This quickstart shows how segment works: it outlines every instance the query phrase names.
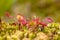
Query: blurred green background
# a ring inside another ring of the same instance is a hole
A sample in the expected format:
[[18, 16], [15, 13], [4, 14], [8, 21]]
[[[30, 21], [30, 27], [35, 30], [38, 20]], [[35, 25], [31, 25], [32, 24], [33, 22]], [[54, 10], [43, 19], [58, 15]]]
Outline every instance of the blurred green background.
[[12, 14], [20, 13], [26, 16], [27, 17], [32, 17], [34, 15], [40, 17], [42, 19], [46, 17], [51, 17], [55, 20], [53, 21], [60, 22], [60, 0], [0, 0], [0, 16], [4, 16], [6, 11], [10, 12]]

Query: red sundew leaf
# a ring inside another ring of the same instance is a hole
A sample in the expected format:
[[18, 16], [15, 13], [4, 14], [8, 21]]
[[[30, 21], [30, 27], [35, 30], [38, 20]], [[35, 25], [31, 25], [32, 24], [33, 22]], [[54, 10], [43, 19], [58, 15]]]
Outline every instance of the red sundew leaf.
[[37, 24], [32, 21], [33, 20], [28, 20], [30, 21], [27, 21], [27, 27], [31, 27], [32, 26]]
[[6, 17], [10, 18], [14, 18], [9, 14], [11, 13], [7, 12], [5, 13]]
[[39, 21], [39, 18], [35, 18], [37, 19], [33, 19], [33, 21], [37, 21], [35, 22]]
[[21, 24], [26, 25], [27, 23], [27, 21], [25, 20], [21, 20]]
[[52, 18], [46, 18], [46, 19], [49, 23], [53, 22]]
[[18, 21], [19, 20], [24, 20], [25, 19], [23, 15], [19, 14], [18, 13], [16, 17]]
[[39, 18], [35, 18], [37, 19], [33, 19], [33, 23], [34, 22], [37, 24], [39, 24], [40, 21]]
[[29, 30], [30, 26], [30, 25], [27, 23], [26, 25]]
[[47, 24], [43, 22], [38, 23], [42, 25], [44, 26], [47, 26]]
[[9, 12], [7, 12], [5, 13], [8, 18], [10, 16]]
[[28, 20], [26, 24], [27, 28], [30, 28], [30, 21]]
[[27, 22], [29, 28], [31, 26], [35, 26], [39, 25], [39, 18], [35, 18], [37, 19], [33, 19]]
[[16, 16], [19, 23], [23, 25], [26, 25], [27, 23], [27, 22], [23, 15], [19, 14], [16, 15], [18, 16]]

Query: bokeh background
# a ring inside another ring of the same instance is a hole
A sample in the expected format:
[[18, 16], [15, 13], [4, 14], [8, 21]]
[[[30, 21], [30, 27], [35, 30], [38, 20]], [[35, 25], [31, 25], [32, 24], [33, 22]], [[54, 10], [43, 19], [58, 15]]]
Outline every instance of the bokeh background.
[[0, 17], [5, 15], [6, 10], [7, 11], [11, 13], [9, 14], [15, 15], [13, 14], [20, 13], [24, 15], [24, 16], [29, 17], [36, 16], [42, 18], [40, 19], [44, 19], [46, 17], [52, 17], [53, 18], [55, 22], [60, 22], [60, 0], [0, 0]]

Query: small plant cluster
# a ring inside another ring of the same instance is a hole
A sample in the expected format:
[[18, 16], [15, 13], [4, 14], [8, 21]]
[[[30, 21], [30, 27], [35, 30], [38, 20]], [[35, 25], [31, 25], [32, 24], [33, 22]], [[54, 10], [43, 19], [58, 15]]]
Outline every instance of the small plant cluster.
[[[49, 18], [44, 19], [44, 21], [42, 21], [38, 18], [35, 18], [27, 20], [25, 17], [19, 14], [16, 16], [16, 18], [17, 22], [12, 23], [4, 22], [0, 19], [0, 40], [60, 40], [60, 24], [58, 23], [54, 23], [52, 19], [48, 17]], [[6, 15], [8, 18], [12, 18], [13, 20], [13, 16], [12, 16], [8, 13], [6, 13]]]

